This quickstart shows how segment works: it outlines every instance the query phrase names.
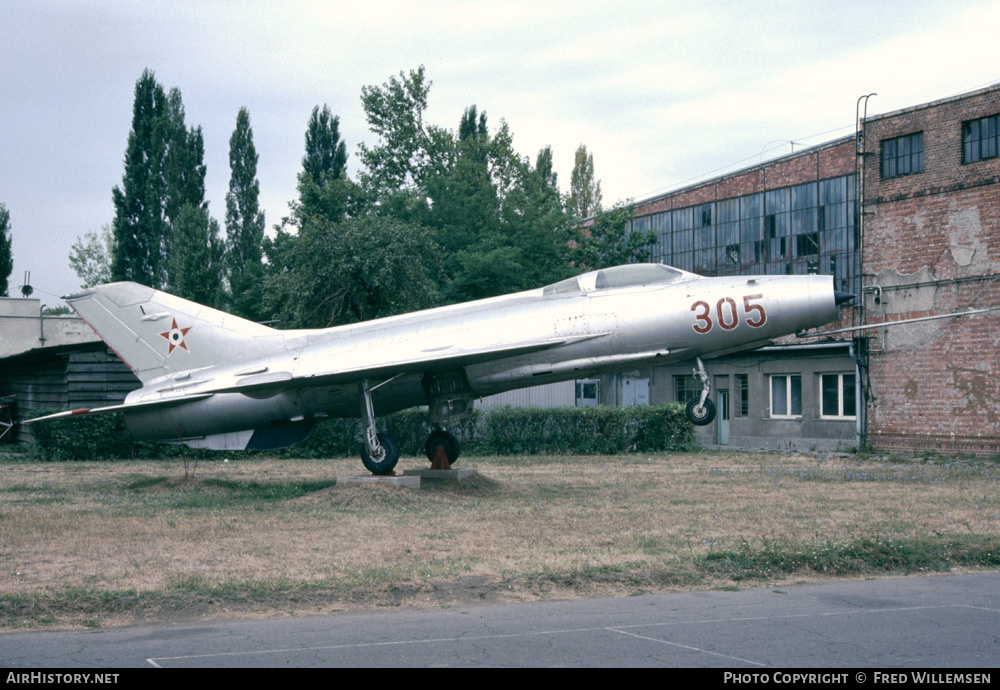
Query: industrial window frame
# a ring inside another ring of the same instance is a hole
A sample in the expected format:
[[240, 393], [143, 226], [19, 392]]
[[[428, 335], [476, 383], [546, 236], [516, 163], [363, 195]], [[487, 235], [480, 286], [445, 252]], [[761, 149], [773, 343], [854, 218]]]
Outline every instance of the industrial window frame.
[[[802, 419], [802, 374], [774, 374], [769, 376], [770, 417], [774, 419]], [[776, 384], [781, 386], [784, 390], [784, 400], [776, 400]], [[776, 409], [780, 403], [783, 409]]]
[[[857, 416], [857, 382], [855, 373], [819, 373], [818, 402], [821, 419], [832, 420], [855, 420]], [[827, 390], [827, 381], [836, 378], [836, 405], [837, 409], [835, 413], [828, 409], [826, 396]], [[850, 383], [851, 396], [845, 395], [845, 383], [848, 379]], [[847, 401], [850, 397], [853, 408], [853, 413], [848, 413]]]
[[898, 137], [887, 139], [881, 141], [881, 174], [883, 179], [890, 179], [907, 175], [920, 173], [924, 171], [924, 155], [923, 132], [921, 131]]
[[[809, 183], [727, 198], [714, 202], [661, 211], [641, 218], [650, 220], [632, 224], [632, 230], [640, 230], [650, 227], [661, 234], [654, 259], [682, 270], [707, 275], [806, 273], [812, 269], [809, 262], [818, 258], [820, 271], [834, 273], [838, 288], [846, 292], [858, 292], [860, 279], [855, 251], [857, 213], [858, 209], [855, 189], [856, 175], [850, 174]], [[819, 232], [819, 255], [812, 251], [811, 238], [804, 239], [797, 254], [797, 237]]]
[[673, 400], [681, 404], [685, 404], [693, 397], [700, 395], [702, 388], [701, 384], [691, 375], [673, 375]]
[[[575, 402], [576, 406], [582, 406], [595, 405], [599, 404], [600, 398], [600, 379], [581, 379], [575, 381]], [[593, 400], [593, 403], [581, 402]]]
[[813, 256], [819, 256], [820, 252], [819, 239], [819, 232], [812, 232], [801, 234], [796, 236], [796, 257]]
[[749, 378], [747, 374], [734, 374], [735, 384], [735, 395], [736, 399], [733, 408], [733, 417], [744, 418], [749, 416]]
[[963, 164], [977, 162], [998, 157], [1000, 153], [1000, 114], [999, 114], [962, 122]]

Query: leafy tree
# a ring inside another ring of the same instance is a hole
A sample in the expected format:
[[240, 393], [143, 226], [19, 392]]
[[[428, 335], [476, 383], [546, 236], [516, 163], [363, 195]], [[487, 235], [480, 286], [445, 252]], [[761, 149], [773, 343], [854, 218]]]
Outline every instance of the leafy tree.
[[113, 227], [112, 278], [116, 280], [134, 280], [157, 288], [168, 287], [168, 261], [171, 226], [178, 218], [185, 205], [204, 205], [205, 186], [204, 145], [200, 127], [188, 130], [184, 123], [184, 111], [180, 91], [175, 88], [167, 95], [148, 68], [136, 83], [132, 125], [128, 140], [122, 186], [114, 188], [112, 194], [116, 212]]
[[322, 187], [329, 181], [341, 178], [346, 172], [347, 155], [345, 142], [340, 140], [339, 129], [339, 116], [333, 116], [325, 103], [321, 111], [318, 106], [314, 107], [305, 136], [306, 152], [302, 162], [304, 174], [309, 175], [316, 184]]
[[500, 214], [500, 201], [497, 188], [491, 175], [490, 164], [496, 153], [488, 133], [486, 113], [481, 113], [477, 120], [477, 111], [475, 104], [466, 109], [461, 120], [457, 139], [452, 140], [449, 146], [438, 146], [435, 164], [425, 175], [423, 187], [424, 194], [429, 201], [429, 207], [424, 215], [424, 223], [435, 229], [436, 239], [448, 254], [464, 250], [480, 241], [495, 237], [501, 231]]
[[[345, 220], [348, 216], [363, 212], [357, 186], [348, 178], [346, 168], [346, 144], [339, 138], [339, 117], [333, 116], [325, 104], [322, 110], [317, 106], [313, 110], [305, 136], [305, 154], [302, 160], [303, 168], [298, 177], [299, 199], [290, 203], [291, 214], [276, 227], [275, 237], [263, 237], [263, 249], [267, 260], [263, 282], [267, 290], [285, 290], [280, 296], [271, 295], [257, 303], [258, 315], [287, 323], [304, 323], [274, 305], [296, 302], [290, 295], [298, 289], [296, 282], [304, 276], [292, 270], [310, 250], [306, 244], [313, 238], [324, 235], [329, 227]], [[296, 232], [289, 232], [286, 228], [295, 228]]]
[[218, 222], [210, 217], [206, 206], [188, 203], [182, 207], [173, 226], [170, 240], [171, 250], [168, 265], [168, 280], [173, 294], [187, 299], [218, 308], [224, 305], [224, 293], [222, 288], [224, 247]]
[[160, 123], [164, 145], [163, 180], [165, 193], [164, 206], [164, 216], [169, 224], [175, 222], [184, 206], [189, 204], [199, 206], [204, 204], [206, 167], [204, 163], [204, 145], [201, 127], [186, 128], [184, 110], [180, 91], [176, 87], [171, 89], [167, 97], [166, 107]]
[[570, 189], [568, 203], [570, 213], [578, 222], [590, 218], [600, 211], [602, 207], [602, 197], [599, 179], [595, 180], [593, 155], [588, 153], [585, 145], [581, 144], [576, 151], [574, 166], [571, 174]]
[[649, 261], [656, 238], [655, 231], [630, 231], [630, 222], [633, 217], [633, 207], [631, 203], [619, 203], [610, 209], [598, 211], [591, 223], [578, 231], [577, 243], [570, 256], [576, 265], [583, 270], [591, 270], [628, 263]]
[[474, 103], [464, 112], [461, 120], [458, 134], [460, 141], [467, 141], [473, 139], [484, 140], [488, 137], [487, 116], [485, 112], [480, 113], [477, 122], [477, 108]]
[[393, 76], [382, 87], [368, 86], [362, 87], [362, 103], [371, 131], [379, 137], [379, 143], [371, 148], [362, 143], [359, 148], [367, 173], [363, 178], [375, 187], [396, 190], [418, 183], [427, 164], [426, 147], [428, 136], [423, 123], [423, 114], [426, 109], [430, 83], [424, 80], [424, 66], [407, 74], [400, 72], [399, 77]]
[[337, 222], [316, 219], [296, 238], [281, 231], [269, 245], [268, 257], [285, 268], [269, 276], [265, 297], [269, 313], [281, 314], [281, 327], [323, 327], [359, 321], [426, 308], [438, 304], [437, 283], [439, 261], [437, 249], [428, 231], [420, 226], [383, 216], [373, 215]]
[[113, 239], [110, 225], [104, 225], [100, 237], [95, 231], [87, 231], [83, 237], [78, 237], [72, 246], [69, 258], [70, 266], [81, 280], [81, 287], [86, 288], [111, 281], [111, 258], [113, 254]]
[[423, 117], [427, 107], [430, 82], [426, 81], [423, 66], [415, 70], [392, 77], [381, 86], [366, 86], [362, 88], [362, 103], [370, 129], [378, 138], [378, 143], [371, 147], [363, 143], [359, 145], [360, 159], [364, 167], [360, 174], [360, 184], [368, 203], [380, 212], [411, 221], [421, 221], [427, 209], [425, 190], [428, 174], [440, 174], [450, 166], [454, 155], [454, 137], [445, 130], [424, 124]]
[[380, 86], [364, 87], [362, 100], [370, 128], [379, 138], [376, 146], [361, 146], [362, 173], [361, 184], [377, 212], [427, 226], [441, 249], [444, 281], [440, 291], [445, 302], [457, 302], [533, 287], [567, 275], [568, 225], [551, 164], [551, 150], [541, 154], [542, 172], [538, 174], [527, 159], [517, 155], [509, 127], [503, 121], [495, 133], [489, 131], [487, 116], [474, 105], [464, 111], [455, 132], [424, 123], [430, 85], [422, 67], [408, 74], [402, 73]]
[[556, 173], [552, 170], [552, 151], [547, 147], [539, 151], [534, 168], [523, 162], [525, 169], [518, 175], [516, 185], [506, 194], [503, 215], [511, 236], [515, 238], [515, 243], [527, 259], [517, 289], [527, 289], [566, 278], [574, 272], [569, 260], [570, 242], [572, 238], [570, 218], [564, 207], [558, 186]]
[[231, 292], [230, 308], [238, 315], [254, 320], [262, 320], [263, 314], [261, 302], [262, 298], [264, 269], [263, 262], [263, 244], [265, 233], [264, 213], [259, 209], [259, 183], [257, 179], [258, 155], [254, 146], [249, 114], [246, 108], [241, 108], [237, 116], [236, 127], [230, 139], [229, 159], [231, 172], [229, 190], [226, 196], [226, 272]]
[[457, 252], [451, 259], [451, 271], [453, 276], [447, 286], [447, 302], [459, 302], [485, 298], [522, 289], [523, 285], [514, 285], [525, 271], [525, 259], [529, 258], [518, 248], [489, 238], [474, 246]]
[[[504, 122], [495, 136], [488, 141], [488, 175], [474, 187], [482, 199], [478, 206], [467, 205], [469, 218], [478, 211], [480, 222], [472, 228], [474, 237], [462, 247], [456, 247], [449, 261], [448, 273], [451, 278], [446, 291], [448, 301], [463, 301], [528, 289], [567, 277], [572, 271], [568, 261], [569, 224], [551, 165], [551, 149], [540, 150], [536, 167], [515, 152], [509, 128]], [[471, 192], [467, 194], [468, 202], [477, 198]], [[456, 174], [463, 169], [459, 164]]]
[[10, 233], [9, 213], [4, 204], [0, 203], [0, 296], [7, 296], [9, 288], [9, 279], [13, 270], [12, 249], [12, 239]]
[[163, 116], [166, 109], [166, 95], [150, 70], [145, 70], [135, 86], [132, 126], [129, 136], [125, 157], [125, 169], [121, 187], [115, 187], [112, 192], [115, 211], [113, 226], [114, 239], [111, 272], [114, 280], [132, 280], [160, 288], [167, 230], [164, 215], [164, 187], [162, 168], [165, 151], [162, 128]]
[[343, 219], [348, 212], [353, 200], [357, 195], [354, 184], [348, 179], [346, 169], [347, 156], [345, 143], [339, 137], [339, 117], [333, 115], [325, 104], [321, 111], [317, 105], [313, 110], [305, 136], [305, 154], [302, 161], [303, 169], [298, 176], [299, 200], [292, 204], [292, 221], [300, 228], [307, 224], [312, 216], [335, 222]]
[[558, 195], [557, 173], [553, 171], [553, 156], [551, 147], [547, 146], [540, 150], [536, 158], [535, 173], [545, 187], [554, 192], [557, 197]]

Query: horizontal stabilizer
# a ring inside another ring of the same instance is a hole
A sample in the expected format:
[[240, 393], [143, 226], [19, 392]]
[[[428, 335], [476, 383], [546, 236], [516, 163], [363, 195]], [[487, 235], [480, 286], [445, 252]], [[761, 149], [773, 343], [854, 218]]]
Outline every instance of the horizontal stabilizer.
[[120, 412], [128, 410], [147, 409], [155, 407], [171, 407], [211, 397], [214, 393], [200, 393], [186, 396], [132, 403], [123, 403], [110, 406], [94, 408], [80, 408], [22, 420], [20, 424], [28, 424], [41, 421], [46, 421], [76, 417], [84, 415]]

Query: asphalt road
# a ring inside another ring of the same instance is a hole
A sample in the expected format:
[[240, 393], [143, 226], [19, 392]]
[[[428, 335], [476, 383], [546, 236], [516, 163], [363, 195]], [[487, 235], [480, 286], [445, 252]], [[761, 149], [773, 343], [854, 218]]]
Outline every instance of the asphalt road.
[[[188, 626], [155, 625], [91, 631], [7, 633], [0, 636], [0, 668], [85, 668], [121, 669], [142, 667], [229, 668], [264, 667], [554, 667], [720, 667], [752, 671], [769, 668], [833, 667], [841, 668], [940, 667], [989, 669], [1000, 664], [1000, 572], [822, 583], [728, 592], [673, 593], [622, 598], [428, 609], [408, 609], [251, 621], [214, 621]], [[863, 684], [873, 683], [872, 672]]]

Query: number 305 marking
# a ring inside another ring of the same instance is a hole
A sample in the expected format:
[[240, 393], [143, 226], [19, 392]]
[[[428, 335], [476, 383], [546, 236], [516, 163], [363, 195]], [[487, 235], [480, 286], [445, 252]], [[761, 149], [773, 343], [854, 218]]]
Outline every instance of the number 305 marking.
[[[715, 310], [718, 325], [724, 330], [728, 331], [737, 328], [739, 321], [736, 302], [731, 297], [724, 297], [717, 302]], [[753, 302], [763, 298], [762, 294], [743, 296], [743, 314], [745, 322], [753, 328], [759, 328], [766, 324], [767, 318], [763, 304]], [[692, 304], [691, 311], [695, 312], [696, 323], [692, 327], [698, 334], [705, 334], [712, 330], [716, 322], [712, 319], [712, 309], [708, 303], [700, 300]]]

